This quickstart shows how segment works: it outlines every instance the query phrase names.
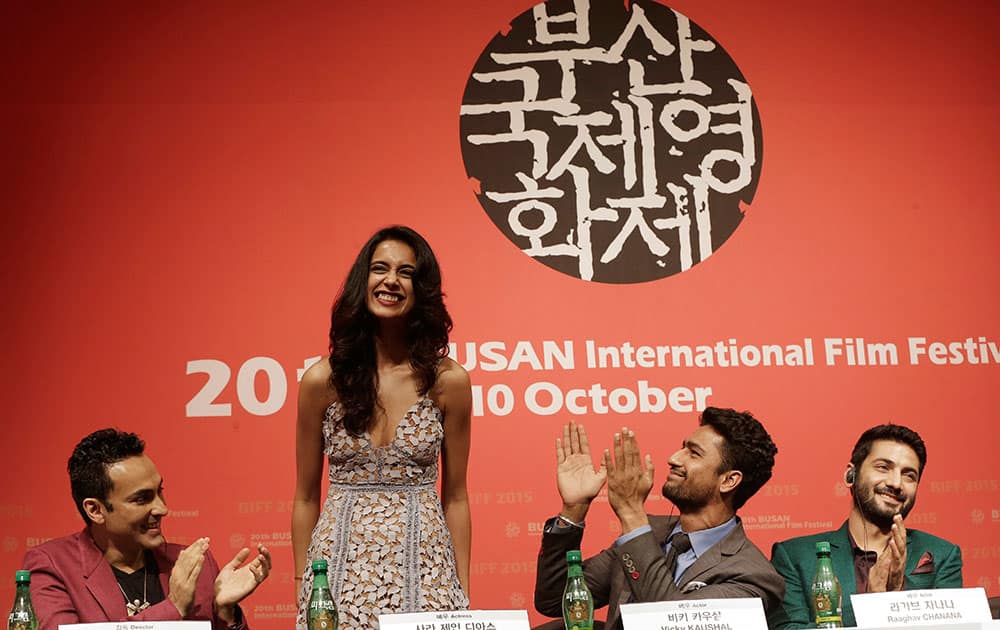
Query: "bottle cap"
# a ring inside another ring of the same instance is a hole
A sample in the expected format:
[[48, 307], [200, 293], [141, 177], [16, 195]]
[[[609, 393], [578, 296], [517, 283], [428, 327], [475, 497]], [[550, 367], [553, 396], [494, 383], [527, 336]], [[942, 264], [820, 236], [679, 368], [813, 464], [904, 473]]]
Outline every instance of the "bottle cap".
[[831, 551], [830, 547], [830, 543], [826, 541], [821, 541], [816, 543], [815, 548], [817, 553], [824, 553], [829, 554]]
[[15, 574], [15, 583], [30, 583], [30, 571], [24, 570], [17, 570]]
[[582, 562], [581, 550], [571, 550], [566, 553], [567, 562], [573, 564], [578, 564]]
[[327, 560], [323, 559], [314, 559], [311, 566], [313, 572], [326, 572], [328, 568]]

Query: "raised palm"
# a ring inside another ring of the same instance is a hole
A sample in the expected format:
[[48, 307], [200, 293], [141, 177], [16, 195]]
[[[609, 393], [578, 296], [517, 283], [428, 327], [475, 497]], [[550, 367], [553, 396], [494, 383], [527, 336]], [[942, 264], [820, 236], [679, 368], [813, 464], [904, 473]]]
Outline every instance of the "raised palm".
[[270, 569], [270, 557], [266, 549], [260, 547], [261, 554], [245, 566], [239, 566], [249, 557], [250, 551], [247, 547], [243, 549], [226, 565], [221, 569], [215, 581], [215, 601], [218, 606], [228, 606], [235, 605], [255, 590], [258, 585], [266, 579]]
[[556, 448], [557, 458], [557, 484], [563, 502], [568, 505], [578, 505], [589, 504], [597, 495], [606, 482], [607, 476], [606, 469], [603, 463], [595, 471], [585, 431], [582, 426], [572, 423], [564, 427], [562, 440], [557, 440]]

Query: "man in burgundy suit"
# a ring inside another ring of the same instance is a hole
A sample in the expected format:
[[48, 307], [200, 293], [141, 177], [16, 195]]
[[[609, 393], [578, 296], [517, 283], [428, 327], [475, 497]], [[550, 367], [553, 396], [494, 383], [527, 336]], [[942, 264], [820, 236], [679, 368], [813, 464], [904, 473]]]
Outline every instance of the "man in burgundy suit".
[[88, 435], [76, 447], [68, 462], [73, 499], [87, 526], [83, 531], [47, 542], [26, 552], [24, 568], [32, 572], [31, 594], [42, 630], [55, 630], [60, 624], [123, 621], [211, 620], [214, 630], [247, 628], [239, 603], [267, 578], [271, 565], [270, 553], [261, 545], [254, 560], [243, 566], [251, 551], [245, 547], [221, 570], [209, 551], [209, 538], [200, 538], [186, 548], [166, 542], [162, 532], [162, 520], [168, 513], [163, 494], [163, 481], [153, 461], [144, 454], [144, 443], [137, 435], [106, 428]]

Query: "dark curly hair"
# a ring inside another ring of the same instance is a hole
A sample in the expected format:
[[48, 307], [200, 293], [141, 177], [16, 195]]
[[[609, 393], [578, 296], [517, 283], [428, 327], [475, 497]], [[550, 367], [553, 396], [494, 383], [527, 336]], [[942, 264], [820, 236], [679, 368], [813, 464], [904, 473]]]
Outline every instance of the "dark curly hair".
[[882, 424], [868, 429], [862, 434], [853, 448], [850, 461], [855, 470], [860, 470], [861, 465], [870, 453], [873, 443], [878, 440], [886, 440], [904, 444], [912, 448], [918, 457], [919, 463], [918, 477], [922, 475], [927, 459], [926, 447], [919, 434], [905, 426], [896, 424]]
[[75, 447], [67, 463], [67, 469], [70, 477], [71, 491], [76, 507], [85, 523], [91, 524], [83, 507], [83, 501], [88, 498], [97, 498], [111, 511], [113, 507], [106, 502], [113, 485], [108, 473], [108, 467], [127, 458], [138, 456], [144, 453], [145, 444], [136, 434], [111, 428], [106, 428], [92, 433], [83, 438]]
[[361, 249], [333, 305], [329, 337], [331, 374], [330, 383], [344, 409], [343, 425], [352, 435], [360, 435], [371, 427], [378, 402], [375, 341], [378, 324], [367, 308], [369, 264], [378, 244], [388, 240], [400, 241], [411, 247], [415, 253], [416, 263], [412, 278], [414, 305], [407, 320], [406, 339], [410, 364], [418, 377], [421, 394], [426, 394], [435, 383], [439, 361], [447, 355], [449, 334], [452, 328], [452, 321], [443, 302], [440, 268], [431, 248], [424, 238], [410, 228], [398, 225], [384, 228], [375, 233]]
[[709, 426], [725, 439], [721, 454], [722, 461], [719, 473], [731, 470], [739, 470], [743, 476], [733, 495], [734, 509], [739, 510], [771, 477], [777, 448], [761, 423], [748, 412], [738, 412], [733, 409], [708, 407], [703, 412], [700, 419], [700, 426]]

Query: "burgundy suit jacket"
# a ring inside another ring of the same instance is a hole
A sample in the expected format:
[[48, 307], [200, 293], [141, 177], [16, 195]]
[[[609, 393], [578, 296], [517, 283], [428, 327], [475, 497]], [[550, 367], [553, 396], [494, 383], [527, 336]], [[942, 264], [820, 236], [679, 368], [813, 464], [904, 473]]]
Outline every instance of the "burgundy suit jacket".
[[[31, 571], [31, 598], [39, 620], [39, 630], [57, 630], [59, 624], [123, 621], [143, 621], [211, 620], [214, 630], [226, 630], [229, 626], [214, 614], [214, 582], [219, 572], [218, 564], [208, 551], [196, 587], [193, 605], [188, 615], [182, 618], [174, 604], [167, 598], [132, 617], [128, 617], [124, 597], [114, 576], [112, 569], [86, 529], [79, 533], [49, 541], [29, 550], [24, 557], [24, 569]], [[169, 577], [179, 553], [185, 548], [180, 545], [167, 543], [152, 551], [159, 569], [159, 578], [164, 595], [169, 594]]]

